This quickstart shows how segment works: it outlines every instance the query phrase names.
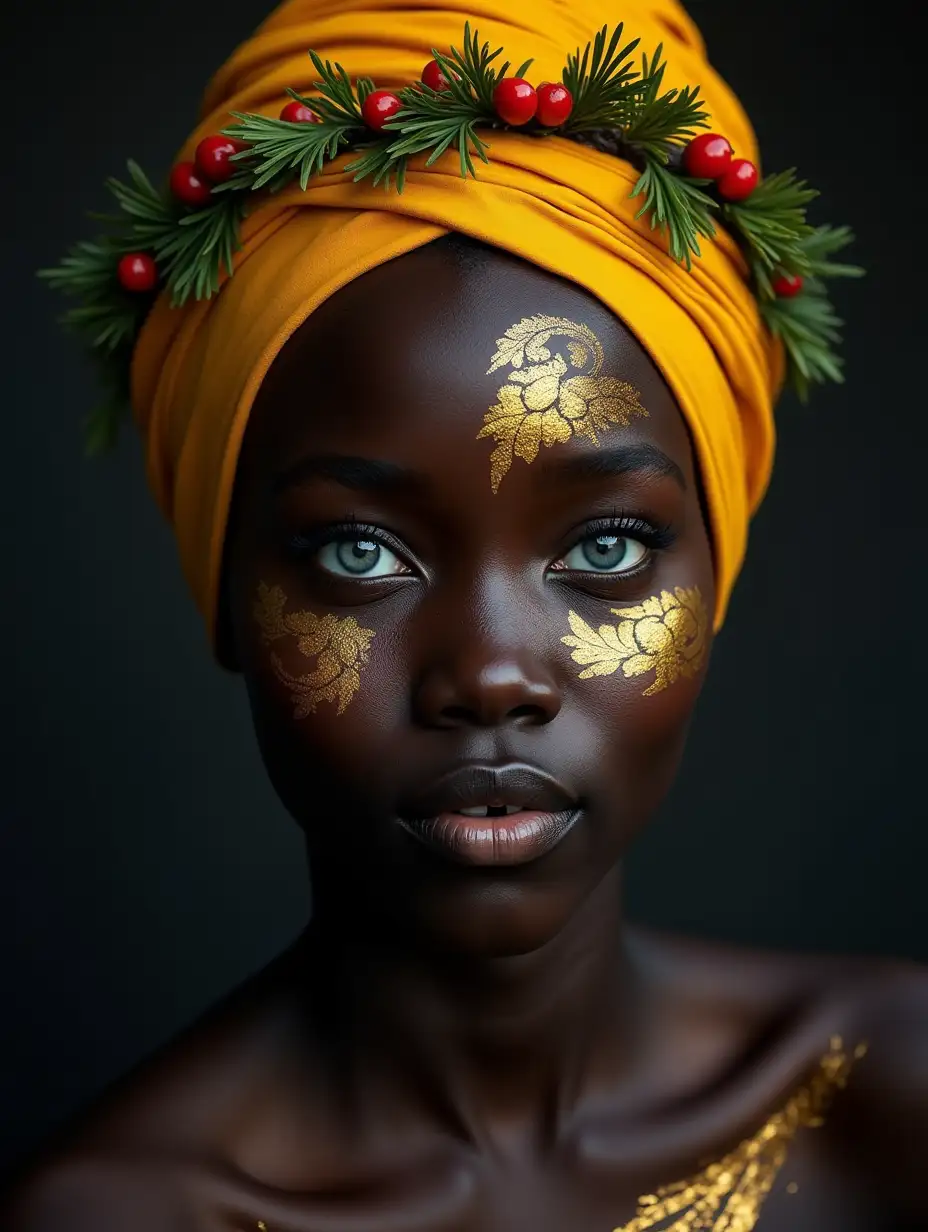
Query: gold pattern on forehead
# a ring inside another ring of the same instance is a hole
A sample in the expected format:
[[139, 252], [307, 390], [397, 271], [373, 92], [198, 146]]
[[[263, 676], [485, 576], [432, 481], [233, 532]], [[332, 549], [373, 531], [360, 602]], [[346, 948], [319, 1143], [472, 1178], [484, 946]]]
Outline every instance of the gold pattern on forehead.
[[639, 1198], [635, 1217], [613, 1232], [751, 1232], [757, 1225], [762, 1207], [785, 1162], [790, 1145], [800, 1129], [821, 1127], [824, 1115], [837, 1092], [845, 1087], [855, 1062], [866, 1054], [867, 1044], [859, 1043], [850, 1057], [845, 1051], [842, 1039], [836, 1036], [807, 1083], [752, 1136], [694, 1177], [668, 1185]]
[[603, 624], [596, 631], [574, 611], [569, 611], [568, 618], [572, 633], [561, 638], [562, 643], [572, 647], [571, 659], [585, 666], [578, 679], [609, 675], [621, 668], [627, 679], [654, 671], [654, 681], [642, 694], [646, 696], [660, 692], [681, 677], [690, 678], [698, 672], [704, 662], [709, 624], [708, 613], [699, 588], [676, 588], [672, 593], [666, 590], [636, 606], [610, 610], [622, 619], [618, 625]]
[[[604, 360], [603, 347], [590, 327], [559, 317], [537, 314], [512, 325], [499, 340], [487, 375], [506, 365], [511, 368], [507, 383], [499, 388], [496, 402], [486, 413], [483, 426], [476, 439], [492, 437], [497, 441], [491, 457], [491, 488], [496, 493], [515, 456], [529, 463], [535, 460], [541, 445], [548, 446], [584, 435], [599, 445], [598, 433], [615, 424], [627, 426], [632, 416], [648, 416], [633, 385], [616, 378], [600, 375]], [[565, 337], [567, 357], [547, 345], [555, 335]], [[589, 371], [568, 377], [569, 367]]]
[[271, 664], [278, 679], [290, 689], [296, 720], [315, 712], [321, 702], [337, 703], [337, 714], [342, 714], [360, 687], [360, 671], [368, 663], [370, 643], [376, 632], [360, 626], [353, 617], [340, 618], [332, 614], [319, 616], [309, 611], [285, 612], [287, 599], [281, 587], [260, 583], [253, 610], [254, 616], [262, 631], [262, 640], [267, 644], [286, 637], [296, 637], [298, 650], [305, 656], [316, 659], [315, 669], [303, 675], [294, 675], [287, 671], [278, 654], [271, 654]]

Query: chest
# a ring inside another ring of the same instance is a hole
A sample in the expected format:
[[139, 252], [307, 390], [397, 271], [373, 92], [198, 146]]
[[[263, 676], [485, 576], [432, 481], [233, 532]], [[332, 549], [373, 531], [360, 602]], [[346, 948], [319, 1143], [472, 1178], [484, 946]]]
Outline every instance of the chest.
[[[269, 1186], [247, 1206], [249, 1213], [233, 1225], [237, 1232], [479, 1232], [855, 1232], [891, 1232], [891, 1222], [855, 1170], [845, 1163], [825, 1123], [833, 1096], [845, 1084], [851, 1064], [835, 1042], [808, 1083], [795, 1091], [783, 1106], [744, 1135], [697, 1117], [677, 1115], [645, 1126], [605, 1124], [598, 1134], [588, 1122], [582, 1133], [559, 1137], [555, 1145], [522, 1140], [511, 1147], [504, 1138], [479, 1149], [447, 1140], [442, 1147], [417, 1150], [396, 1133], [369, 1157], [356, 1142], [329, 1143], [327, 1175], [298, 1197]], [[712, 1138], [733, 1143], [720, 1151], [707, 1149]]]
[[890, 1220], [853, 1177], [842, 1171], [814, 1137], [802, 1135], [785, 1155], [727, 1157], [674, 1183], [656, 1185], [652, 1167], [641, 1171], [618, 1161], [591, 1166], [568, 1158], [549, 1158], [544, 1167], [529, 1161], [453, 1158], [399, 1176], [358, 1178], [357, 1183], [309, 1196], [263, 1195], [261, 1207], [248, 1200], [249, 1213], [241, 1213], [221, 1232], [333, 1232], [523, 1232], [894, 1232]]

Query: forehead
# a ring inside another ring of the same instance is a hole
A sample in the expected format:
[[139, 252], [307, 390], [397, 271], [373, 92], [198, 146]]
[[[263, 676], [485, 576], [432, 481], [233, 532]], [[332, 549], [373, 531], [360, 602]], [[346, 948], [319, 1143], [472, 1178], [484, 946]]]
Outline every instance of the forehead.
[[[371, 271], [331, 296], [296, 332], [275, 360], [255, 403], [241, 463], [250, 475], [286, 465], [303, 454], [346, 453], [396, 461], [424, 473], [465, 475], [469, 461], [488, 471], [494, 440], [477, 438], [489, 408], [498, 402], [501, 386], [511, 385], [537, 364], [548, 364], [549, 385], [536, 388], [533, 405], [542, 403], [564, 380], [593, 373], [629, 384], [646, 414], [606, 423], [596, 434], [600, 444], [654, 444], [671, 457], [690, 480], [695, 477], [688, 433], [672, 395], [648, 355], [627, 328], [596, 299], [577, 286], [498, 250], [484, 249], [477, 260], [462, 261], [449, 250], [433, 243]], [[543, 316], [576, 327], [556, 329], [515, 365], [503, 358], [497, 343], [522, 322]], [[588, 452], [596, 446], [588, 435], [573, 433], [553, 446], [556, 451]]]

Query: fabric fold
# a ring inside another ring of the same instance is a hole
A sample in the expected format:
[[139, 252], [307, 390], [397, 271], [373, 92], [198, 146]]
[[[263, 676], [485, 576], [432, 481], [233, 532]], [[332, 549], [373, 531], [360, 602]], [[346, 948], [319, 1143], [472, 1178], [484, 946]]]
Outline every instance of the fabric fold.
[[[630, 328], [659, 367], [689, 425], [706, 490], [716, 564], [718, 628], [745, 551], [748, 523], [768, 483], [774, 448], [773, 402], [782, 377], [782, 353], [762, 325], [737, 246], [723, 231], [703, 246], [689, 273], [669, 256], [663, 237], [635, 215], [641, 203], [629, 195], [638, 175], [628, 163], [560, 137], [536, 139], [517, 133], [491, 133], [489, 166], [477, 163], [478, 180], [460, 178], [457, 153], [449, 152], [427, 169], [425, 154], [411, 159], [404, 194], [354, 181], [343, 168], [355, 155], [342, 155], [302, 191], [296, 185], [262, 201], [245, 222], [234, 274], [212, 299], [173, 310], [162, 296], [146, 323], [135, 351], [132, 374], [133, 407], [145, 441], [151, 487], [175, 530], [183, 568], [211, 634], [214, 630], [224, 537], [239, 450], [254, 398], [274, 359], [291, 335], [325, 299], [365, 272], [454, 230], [484, 241], [586, 288]], [[286, 86], [309, 93], [316, 75], [306, 50], [343, 64], [351, 76], [372, 76], [379, 87], [416, 81], [434, 46], [460, 45], [465, 19], [514, 64], [534, 55], [533, 79], [557, 78], [568, 56], [604, 26], [623, 18], [627, 38], [641, 37], [638, 54], [663, 43], [668, 65], [664, 86], [701, 85], [714, 130], [727, 135], [741, 157], [757, 158], [753, 133], [737, 99], [708, 64], [698, 30], [673, 0], [636, 0], [617, 11], [608, 0], [535, 0], [530, 29], [503, 0], [442, 4], [392, 0], [292, 0], [280, 6], [215, 75], [206, 92], [201, 121], [180, 152], [189, 158], [201, 138], [228, 125], [235, 109], [277, 115], [287, 100]]]

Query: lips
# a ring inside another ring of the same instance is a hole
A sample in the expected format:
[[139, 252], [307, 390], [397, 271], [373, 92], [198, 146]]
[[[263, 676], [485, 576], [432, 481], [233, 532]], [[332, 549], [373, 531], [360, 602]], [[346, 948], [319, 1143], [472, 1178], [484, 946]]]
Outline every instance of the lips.
[[464, 809], [492, 806], [496, 808], [511, 806], [521, 810], [556, 813], [577, 807], [577, 800], [573, 793], [547, 772], [525, 764], [492, 765], [483, 763], [471, 763], [456, 768], [420, 792], [401, 800], [399, 814], [406, 820], [420, 820], [446, 813], [456, 813]]
[[548, 773], [527, 765], [496, 766], [473, 763], [458, 767], [422, 791], [401, 802], [398, 821], [408, 833], [434, 851], [461, 864], [511, 866], [526, 863], [550, 851], [569, 832], [581, 814], [575, 795]]

